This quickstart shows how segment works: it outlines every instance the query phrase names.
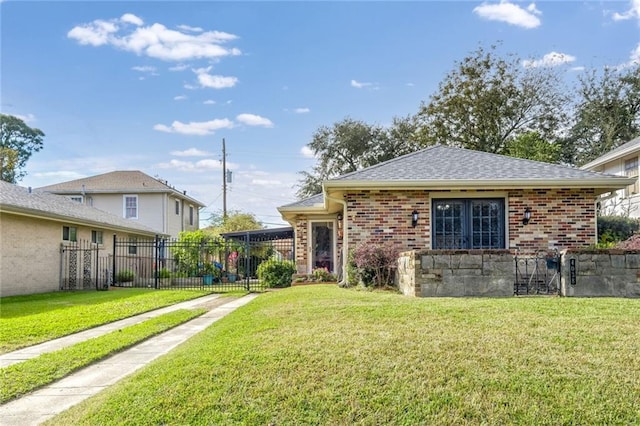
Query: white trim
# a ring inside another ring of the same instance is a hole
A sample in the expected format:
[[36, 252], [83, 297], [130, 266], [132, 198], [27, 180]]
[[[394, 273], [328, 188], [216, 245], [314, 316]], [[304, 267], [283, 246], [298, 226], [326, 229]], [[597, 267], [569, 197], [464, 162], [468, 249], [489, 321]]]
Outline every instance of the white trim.
[[337, 219], [333, 218], [324, 218], [310, 219], [307, 220], [307, 248], [307, 270], [310, 274], [314, 269], [312, 261], [313, 255], [313, 223], [331, 223], [332, 239], [332, 270], [329, 271], [330, 273], [337, 274], [337, 224]]
[[[139, 215], [139, 198], [137, 194], [123, 194], [123, 218], [128, 219], [138, 219]], [[128, 217], [127, 214], [127, 198], [135, 198], [136, 205], [135, 216]]]

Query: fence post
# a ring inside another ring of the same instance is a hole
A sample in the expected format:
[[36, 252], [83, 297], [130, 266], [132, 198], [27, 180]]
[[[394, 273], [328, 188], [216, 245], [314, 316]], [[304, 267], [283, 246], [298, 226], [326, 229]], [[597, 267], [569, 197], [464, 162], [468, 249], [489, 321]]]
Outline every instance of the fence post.
[[245, 271], [244, 276], [245, 274], [245, 279], [246, 291], [250, 291], [249, 261], [250, 257], [250, 241], [249, 232], [247, 231], [245, 235]]
[[112, 269], [112, 284], [114, 284], [115, 286], [117, 273], [116, 268], [116, 242], [117, 244], [116, 234], [113, 234], [113, 248]]
[[155, 234], [154, 245], [154, 268], [155, 266], [154, 275], [154, 288], [157, 289], [159, 288], [159, 236]]

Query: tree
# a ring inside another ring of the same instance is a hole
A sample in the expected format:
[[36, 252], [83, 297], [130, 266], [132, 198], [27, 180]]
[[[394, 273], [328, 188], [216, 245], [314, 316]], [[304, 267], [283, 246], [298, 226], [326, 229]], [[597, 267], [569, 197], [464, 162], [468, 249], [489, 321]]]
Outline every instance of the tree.
[[565, 142], [564, 156], [566, 162], [575, 163], [582, 165], [602, 155], [640, 135], [640, 63], [632, 67], [623, 69], [611, 68], [606, 68], [600, 72], [596, 70], [592, 70], [580, 77], [579, 98], [575, 113], [575, 121]]
[[512, 157], [522, 158], [550, 163], [556, 163], [560, 161], [561, 145], [557, 143], [550, 143], [545, 140], [536, 132], [529, 132], [520, 135], [512, 140], [508, 141], [505, 154]]
[[330, 127], [322, 126], [314, 132], [311, 142], [307, 145], [317, 158], [317, 163], [311, 172], [302, 171], [297, 196], [301, 199], [315, 195], [322, 192], [322, 182], [340, 175], [356, 171], [416, 150], [420, 148], [416, 138], [417, 131], [416, 122], [412, 116], [400, 118], [393, 118], [393, 124], [388, 128], [370, 124], [358, 120], [354, 120], [348, 117]]
[[209, 219], [211, 225], [205, 229], [216, 235], [231, 232], [262, 229], [265, 227], [250, 213], [244, 213], [237, 210], [232, 211], [227, 213], [226, 221], [222, 212], [217, 212], [212, 214]]
[[515, 55], [499, 57], [493, 45], [488, 51], [481, 47], [459, 62], [440, 84], [437, 92], [432, 95], [428, 103], [423, 103], [418, 114], [421, 126], [421, 138], [423, 146], [437, 143], [500, 154], [506, 154], [510, 141], [525, 133], [535, 131], [545, 140], [554, 140], [560, 124], [565, 122], [564, 109], [567, 99], [560, 89], [560, 78], [549, 68], [524, 68], [521, 60]]
[[23, 170], [26, 163], [33, 153], [41, 150], [43, 146], [43, 140], [44, 134], [40, 129], [30, 127], [22, 120], [16, 117], [10, 115], [0, 114], [0, 180], [12, 183], [15, 183], [22, 179], [27, 173]]

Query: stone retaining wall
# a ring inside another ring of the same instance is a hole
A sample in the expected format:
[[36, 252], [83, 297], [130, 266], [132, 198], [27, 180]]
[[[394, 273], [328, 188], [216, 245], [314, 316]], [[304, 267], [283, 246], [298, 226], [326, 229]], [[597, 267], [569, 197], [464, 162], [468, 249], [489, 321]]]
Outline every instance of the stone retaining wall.
[[600, 297], [605, 296], [640, 298], [640, 251], [610, 250], [584, 250], [569, 250], [563, 251], [561, 261], [561, 294], [565, 296], [584, 297]]
[[488, 296], [511, 296], [514, 292], [514, 262], [513, 255], [507, 250], [430, 250], [402, 252], [399, 258], [397, 279], [399, 288], [405, 295], [424, 297]]
[[[509, 296], [514, 295], [515, 265], [513, 254], [507, 250], [425, 250], [400, 253], [396, 278], [399, 289], [403, 294], [416, 297]], [[640, 297], [640, 251], [572, 249], [561, 252], [560, 269], [560, 295], [571, 297], [623, 297], [636, 298]]]

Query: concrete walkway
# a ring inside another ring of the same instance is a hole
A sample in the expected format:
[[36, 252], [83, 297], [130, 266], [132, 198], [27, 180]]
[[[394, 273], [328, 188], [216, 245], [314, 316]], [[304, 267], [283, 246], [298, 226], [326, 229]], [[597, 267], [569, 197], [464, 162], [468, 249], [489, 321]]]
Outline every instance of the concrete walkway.
[[[259, 294], [250, 294], [212, 309], [201, 316], [147, 340], [131, 348], [76, 372], [62, 379], [25, 396], [0, 406], [0, 424], [7, 426], [37, 425], [90, 397], [136, 371], [155, 359], [163, 355], [234, 310], [256, 298]], [[211, 295], [174, 305], [69, 336], [4, 355], [0, 359], [4, 362], [14, 363], [37, 356], [43, 353], [53, 351], [111, 331], [177, 309], [205, 306], [216, 299], [219, 295]]]

